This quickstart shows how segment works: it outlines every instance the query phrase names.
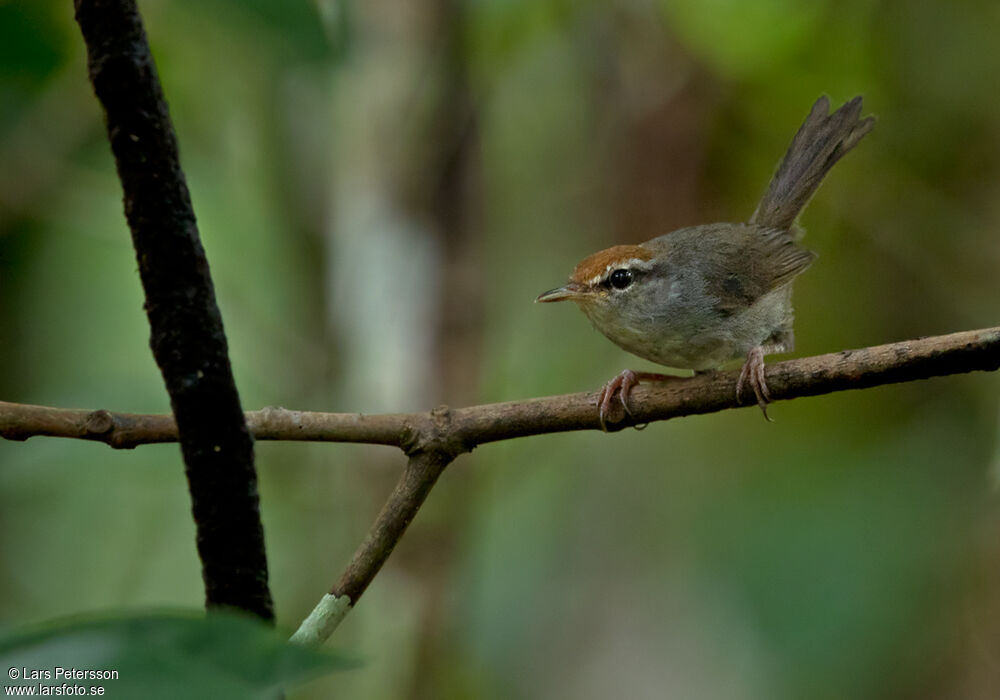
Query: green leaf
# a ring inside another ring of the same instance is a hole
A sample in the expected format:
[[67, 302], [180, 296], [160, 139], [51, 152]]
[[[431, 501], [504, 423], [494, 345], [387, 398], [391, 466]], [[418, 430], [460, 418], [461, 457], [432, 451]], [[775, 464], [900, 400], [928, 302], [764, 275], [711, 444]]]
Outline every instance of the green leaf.
[[[357, 667], [358, 662], [349, 657], [287, 643], [287, 636], [256, 620], [230, 613], [213, 613], [208, 615], [182, 611], [167, 611], [124, 615], [75, 617], [7, 631], [0, 636], [0, 661], [7, 672], [4, 685], [30, 685], [100, 687], [108, 698], [143, 698], [150, 700], [181, 698], [274, 698], [286, 687], [334, 671]], [[56, 669], [77, 669], [83, 671], [116, 672], [117, 678], [68, 678]]]

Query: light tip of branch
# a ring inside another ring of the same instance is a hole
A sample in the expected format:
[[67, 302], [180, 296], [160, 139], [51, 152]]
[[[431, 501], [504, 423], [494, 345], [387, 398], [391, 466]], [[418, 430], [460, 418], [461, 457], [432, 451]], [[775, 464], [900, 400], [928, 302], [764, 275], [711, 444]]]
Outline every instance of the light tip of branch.
[[327, 593], [320, 601], [301, 624], [294, 634], [289, 639], [290, 643], [311, 646], [318, 646], [326, 641], [351, 609], [352, 605], [350, 597], [346, 595], [336, 595]]

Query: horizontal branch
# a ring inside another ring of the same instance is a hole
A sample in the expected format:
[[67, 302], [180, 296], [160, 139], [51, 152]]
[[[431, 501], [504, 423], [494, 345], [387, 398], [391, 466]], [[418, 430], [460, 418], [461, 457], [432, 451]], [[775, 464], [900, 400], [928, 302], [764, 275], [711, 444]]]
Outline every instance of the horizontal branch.
[[[248, 426], [257, 440], [348, 442], [397, 446], [409, 453], [432, 442], [446, 441], [442, 449], [455, 455], [485, 443], [540, 434], [600, 428], [596, 406], [596, 391], [410, 414], [387, 414], [375, 415], [297, 411], [274, 407], [246, 413]], [[1000, 368], [1000, 326], [912, 340], [768, 364], [766, 376], [772, 402], [974, 371], [992, 371]], [[20, 441], [37, 435], [101, 441], [116, 448], [177, 441], [176, 425], [170, 415], [118, 413], [55, 408], [0, 402], [0, 437]], [[673, 382], [641, 384], [631, 394], [632, 417], [618, 415], [614, 428], [739, 407], [735, 397], [736, 371], [709, 373]]]
[[[248, 426], [257, 439], [370, 443], [398, 446], [411, 457], [389, 499], [341, 577], [291, 639], [298, 643], [319, 644], [326, 640], [359, 599], [391, 553], [446, 466], [460, 454], [484, 443], [547, 433], [600, 428], [595, 393], [580, 393], [454, 409], [442, 407], [426, 413], [373, 415], [302, 412], [275, 407], [246, 413]], [[1000, 370], [1000, 331], [999, 327], [920, 339], [781, 362], [766, 367], [766, 378], [773, 401], [961, 373]], [[118, 449], [177, 440], [172, 416], [131, 414], [51, 408], [0, 402], [0, 436], [17, 441], [42, 435], [102, 441]], [[630, 397], [632, 416], [612, 416], [614, 428], [738, 407], [735, 395], [736, 372], [716, 372], [674, 381], [638, 385]]]

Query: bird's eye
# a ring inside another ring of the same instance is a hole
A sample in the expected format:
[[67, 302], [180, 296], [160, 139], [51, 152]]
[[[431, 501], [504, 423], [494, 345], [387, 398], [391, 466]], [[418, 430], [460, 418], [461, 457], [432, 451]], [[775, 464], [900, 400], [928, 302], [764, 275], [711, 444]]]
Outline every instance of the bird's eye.
[[627, 269], [615, 269], [610, 275], [608, 279], [611, 286], [620, 290], [624, 289], [631, 285], [633, 281], [633, 273]]

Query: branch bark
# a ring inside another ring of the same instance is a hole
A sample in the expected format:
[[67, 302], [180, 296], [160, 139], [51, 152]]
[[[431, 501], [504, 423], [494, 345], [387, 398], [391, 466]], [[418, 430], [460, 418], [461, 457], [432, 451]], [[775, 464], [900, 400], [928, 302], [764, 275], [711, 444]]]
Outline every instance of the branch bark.
[[[228, 357], [227, 344], [205, 254], [200, 242], [193, 208], [180, 164], [177, 143], [135, 0], [75, 0], [76, 17], [87, 48], [89, 74], [95, 93], [105, 110], [107, 131], [124, 193], [124, 207], [137, 256], [151, 331], [150, 346], [164, 379], [176, 421], [172, 439], [179, 439], [186, 466], [208, 607], [236, 607], [272, 621], [273, 605], [267, 582], [267, 569], [254, 466], [253, 441], [245, 422]], [[84, 431], [101, 431], [110, 413], [89, 414]]]
[[[766, 366], [767, 382], [773, 401], [784, 400], [975, 371], [992, 371], [1000, 368], [1000, 326], [785, 361]], [[533, 435], [600, 428], [595, 407], [597, 392], [587, 392], [449, 409], [448, 435], [467, 450], [481, 444]], [[36, 435], [101, 441], [115, 448], [133, 448], [139, 445], [177, 441], [177, 428], [171, 415], [113, 413], [106, 410], [76, 410], [0, 402], [0, 437], [21, 441]], [[405, 448], [417, 435], [441, 432], [440, 422], [430, 413], [368, 415], [344, 413], [303, 412], [278, 407], [246, 412], [248, 426], [257, 440], [370, 443]], [[632, 418], [618, 414], [613, 429], [677, 417], [737, 408], [734, 389], [738, 371], [705, 374], [670, 382], [639, 385], [631, 395]]]

